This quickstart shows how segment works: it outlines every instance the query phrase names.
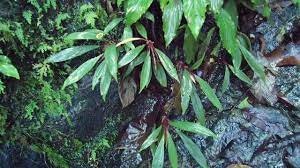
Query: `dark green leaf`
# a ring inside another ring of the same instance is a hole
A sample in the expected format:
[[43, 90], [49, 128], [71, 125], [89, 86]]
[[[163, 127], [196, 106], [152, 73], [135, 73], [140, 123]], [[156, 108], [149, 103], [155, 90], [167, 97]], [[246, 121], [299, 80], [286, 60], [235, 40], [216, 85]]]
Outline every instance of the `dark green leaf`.
[[216, 20], [217, 24], [220, 29], [220, 34], [222, 42], [222, 43], [225, 48], [229, 53], [232, 57], [233, 64], [236, 69], [237, 69], [240, 67], [242, 59], [241, 56], [236, 38], [237, 31], [237, 27], [235, 26], [234, 22], [229, 14], [223, 8], [217, 16], [216, 15]]
[[225, 91], [229, 88], [230, 82], [230, 72], [227, 66], [225, 68], [225, 72], [223, 81], [221, 91], [222, 94], [226, 92]]
[[88, 52], [97, 48], [99, 48], [99, 46], [95, 45], [85, 45], [83, 46], [77, 46], [65, 49], [61, 51], [60, 52], [50, 56], [46, 61], [46, 63], [48, 63], [52, 62], [52, 63], [56, 62], [60, 62], [72, 59], [79, 56], [84, 54]]
[[0, 55], [0, 64], [10, 64], [11, 62], [11, 61], [8, 57], [4, 55]]
[[127, 25], [131, 25], [140, 19], [141, 17], [147, 10], [150, 6], [152, 4], [153, 0], [129, 0], [127, 1], [126, 10], [126, 21]]
[[247, 97], [241, 102], [240, 103], [238, 106], [239, 109], [243, 109], [253, 107], [251, 106], [253, 105], [249, 104], [248, 99], [248, 97]]
[[104, 36], [104, 32], [100, 30], [94, 29], [89, 29], [91, 30], [87, 30], [83, 32], [75, 32], [70, 34], [65, 38], [68, 40], [102, 40]]
[[112, 77], [109, 71], [108, 66], [105, 61], [106, 66], [105, 66], [106, 68], [104, 70], [104, 74], [102, 78], [101, 77], [100, 86], [100, 92], [104, 101], [105, 101], [106, 97], [107, 94], [110, 86]]
[[238, 69], [233, 68], [235, 67], [229, 66], [230, 70], [241, 80], [245, 82], [250, 85], [252, 85], [252, 82], [250, 78], [242, 71]]
[[67, 79], [65, 80], [62, 88], [64, 89], [65, 87], [70, 85], [78, 81], [92, 69], [97, 62], [99, 60], [100, 56], [96, 57], [95, 57], [88, 60], [78, 67], [75, 71], [71, 73]]
[[200, 124], [204, 126], [205, 124], [205, 111], [203, 107], [202, 103], [199, 97], [195, 88], [193, 86], [193, 92], [192, 90], [191, 98], [193, 109], [194, 110]]
[[176, 148], [174, 141], [173, 141], [171, 136], [169, 132], [167, 134], [167, 142], [168, 154], [171, 165], [172, 168], [178, 168], [178, 156]]
[[181, 0], [173, 0], [168, 3], [168, 5], [164, 8], [163, 13], [163, 28], [165, 41], [167, 46], [169, 45], [176, 35], [178, 27], [179, 27], [182, 17], [183, 12], [182, 9], [182, 4]]
[[190, 96], [192, 92], [192, 88], [193, 86], [192, 81], [190, 76], [191, 74], [186, 70], [184, 70], [183, 73], [181, 84], [181, 100], [182, 114], [186, 114], [185, 113], [189, 105], [190, 100]]
[[245, 48], [250, 49], [251, 49], [252, 45], [251, 47], [251, 44], [250, 40], [247, 35], [241, 32], [238, 32], [238, 37], [239, 41]]
[[228, 0], [224, 6], [224, 8], [229, 14], [234, 22], [236, 27], [238, 26], [238, 16], [237, 5], [235, 0]]
[[147, 148], [152, 144], [157, 141], [157, 138], [160, 133], [162, 129], [161, 125], [160, 127], [157, 128], [153, 131], [152, 132], [143, 143], [141, 146], [140, 150], [138, 151], [141, 151]]
[[171, 77], [179, 82], [179, 80], [176, 69], [169, 57], [166, 56], [163, 52], [158, 49], [155, 49], [164, 68]]
[[148, 51], [147, 55], [144, 61], [144, 62], [140, 76], [140, 92], [146, 87], [147, 87], [151, 79], [150, 74], [151, 76], [152, 71], [151, 70], [151, 61], [150, 52]]
[[163, 135], [162, 137], [155, 152], [152, 162], [152, 168], [163, 168], [164, 158], [164, 141], [165, 137]]
[[148, 19], [153, 22], [155, 22], [155, 17], [154, 16], [151, 12], [147, 11], [144, 15], [144, 17]]
[[247, 50], [244, 46], [239, 43], [240, 44], [239, 46], [241, 50], [243, 55], [247, 62], [250, 66], [253, 71], [263, 80], [265, 80], [266, 76], [265, 78], [264, 68], [263, 65], [257, 62], [251, 52]]
[[122, 18], [116, 18], [114, 19], [105, 27], [104, 32], [106, 35], [108, 33], [118, 25], [122, 20]]
[[164, 10], [164, 9], [167, 4], [169, 0], [159, 0], [160, 4], [160, 7], [163, 12]]
[[190, 132], [206, 136], [211, 136], [215, 138], [216, 136], [212, 131], [198, 123], [189, 122], [185, 121], [170, 121], [170, 125], [179, 129]]
[[156, 69], [154, 65], [153, 64], [153, 68], [154, 74], [157, 80], [160, 84], [161, 86], [166, 87], [167, 87], [167, 79], [165, 71], [160, 63], [157, 63], [156, 65]]
[[185, 59], [185, 61], [188, 65], [189, 64], [193, 61], [195, 60], [195, 56], [198, 49], [197, 41], [196, 41], [191, 32], [189, 28], [187, 26], [185, 30], [184, 41], [183, 47]]
[[218, 57], [221, 45], [221, 42], [219, 42], [214, 48], [212, 52], [211, 53], [212, 56]]
[[143, 63], [147, 55], [147, 51], [144, 51], [129, 64], [127, 69], [125, 73], [125, 77], [129, 75], [133, 70], [135, 67]]
[[147, 36], [147, 32], [145, 28], [142, 24], [138, 23], [135, 24], [136, 29], [140, 35], [146, 39], [149, 38]]
[[122, 67], [128, 64], [136, 58], [144, 48], [145, 46], [146, 45], [141, 45], [131, 50], [125, 54], [119, 62], [118, 65], [120, 67]]
[[124, 0], [117, 0], [117, 6], [120, 7]]
[[200, 78], [201, 77], [196, 76], [196, 79], [199, 84], [201, 89], [207, 97], [212, 103], [214, 106], [220, 110], [222, 110], [222, 106], [214, 91], [207, 82]]
[[18, 71], [13, 65], [6, 63], [1, 63], [0, 61], [0, 73], [4, 74], [6, 76], [13, 77], [17, 79], [20, 79]]
[[201, 28], [205, 20], [205, 15], [206, 11], [207, 1], [205, 0], [184, 0], [183, 3], [183, 8], [184, 14], [188, 24], [188, 26], [190, 29], [195, 39], [197, 39]]
[[207, 162], [205, 157], [201, 151], [197, 144], [196, 144], [189, 138], [181, 132], [177, 130], [176, 130], [178, 134], [182, 140], [185, 146], [191, 155], [197, 162], [200, 166], [204, 168], [208, 168]]
[[[122, 40], [128, 39], [133, 37], [133, 33], [131, 27], [130, 26], [126, 26], [124, 29], [122, 37]], [[130, 42], [126, 43], [126, 46], [132, 49], [136, 48], [135, 47], [132, 43], [133, 42]]]
[[109, 45], [105, 50], [104, 55], [107, 66], [108, 69], [110, 73], [115, 79], [117, 81], [118, 64], [118, 55], [116, 45], [112, 44], [113, 45]]
[[215, 14], [219, 13], [220, 10], [223, 4], [223, 0], [210, 0], [210, 5], [211, 9]]
[[94, 90], [95, 86], [98, 84], [100, 79], [104, 74], [106, 67], [105, 61], [102, 61], [101, 63], [97, 68], [94, 74], [92, 81], [92, 90]]

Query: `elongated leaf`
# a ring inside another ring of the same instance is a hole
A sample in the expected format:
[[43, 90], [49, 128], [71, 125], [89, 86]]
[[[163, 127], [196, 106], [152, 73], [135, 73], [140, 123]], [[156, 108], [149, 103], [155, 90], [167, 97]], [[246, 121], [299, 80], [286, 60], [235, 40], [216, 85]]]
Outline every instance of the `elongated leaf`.
[[0, 55], [0, 64], [11, 64], [11, 60], [6, 56], [4, 55]]
[[224, 8], [229, 14], [234, 22], [236, 27], [238, 26], [238, 16], [237, 5], [235, 0], [228, 0], [224, 6]]
[[79, 56], [84, 54], [88, 52], [97, 48], [99, 48], [99, 46], [95, 45], [85, 45], [83, 46], [78, 46], [65, 49], [61, 51], [60, 52], [50, 56], [46, 61], [46, 63], [50, 63], [50, 62], [54, 63], [56, 62], [60, 62], [72, 59]]
[[152, 168], [163, 168], [164, 158], [164, 141], [165, 137], [163, 135], [162, 137], [155, 152], [152, 163]]
[[199, 97], [195, 88], [193, 86], [193, 90], [191, 94], [191, 98], [193, 109], [197, 117], [200, 124], [204, 126], [205, 124], [205, 111], [203, 107], [202, 103]]
[[182, 114], [186, 114], [185, 113], [189, 105], [190, 100], [190, 96], [192, 92], [192, 88], [193, 86], [192, 81], [190, 76], [191, 74], [186, 70], [184, 70], [183, 73], [181, 84], [181, 102]]
[[125, 54], [119, 62], [118, 65], [120, 67], [122, 67], [126, 65], [136, 58], [144, 48], [145, 46], [146, 45], [141, 45], [131, 50]]
[[172, 168], [178, 168], [178, 156], [176, 148], [174, 141], [173, 141], [171, 136], [169, 132], [167, 134], [167, 144], [168, 154], [171, 165]]
[[135, 24], [136, 29], [140, 35], [146, 39], [149, 38], [147, 36], [147, 32], [145, 28], [142, 24], [138, 23]]
[[[129, 39], [127, 38], [132, 38], [133, 37], [133, 33], [131, 27], [130, 26], [126, 26], [123, 31], [122, 38], [122, 40]], [[128, 47], [132, 49], [136, 48], [135, 47], [132, 43], [133, 42], [129, 42], [125, 45]], [[127, 47], [127, 49], [126, 52], [128, 49]]]
[[163, 52], [158, 49], [155, 49], [163, 66], [164, 68], [171, 77], [179, 82], [179, 80], [176, 69], [169, 57], [166, 56]]
[[265, 76], [263, 65], [257, 62], [251, 52], [248, 51], [244, 46], [239, 43], [240, 50], [242, 51], [243, 55], [247, 62], [250, 66], [253, 71], [263, 80], [265, 80], [266, 77]]
[[220, 29], [220, 35], [222, 42], [222, 43], [225, 48], [229, 53], [232, 57], [233, 64], [236, 69], [237, 69], [240, 67], [242, 58], [241, 59], [241, 54], [239, 50], [238, 44], [236, 39], [237, 35], [237, 28], [234, 23], [234, 22], [231, 17], [226, 11], [222, 9], [218, 15], [216, 16], [216, 20], [217, 24]]
[[124, 0], [117, 0], [117, 6], [120, 7]]
[[127, 69], [125, 73], [125, 77], [129, 75], [133, 70], [135, 67], [143, 63], [147, 55], [147, 51], [144, 51], [129, 64]]
[[107, 66], [109, 65], [104, 66], [107, 67], [104, 70], [104, 74], [102, 78], [101, 77], [100, 86], [100, 92], [104, 101], [106, 100], [106, 96], [107, 94], [111, 83], [112, 77]]
[[248, 98], [247, 96], [244, 100], [239, 103], [238, 107], [239, 109], [243, 109], [252, 107], [252, 106], [250, 103], [249, 105]]
[[116, 45], [113, 44], [109, 46], [105, 49], [104, 55], [107, 66], [108, 69], [110, 73], [115, 79], [117, 82], [117, 77], [118, 65], [117, 60], [118, 62], [118, 54], [117, 52]]
[[114, 19], [105, 27], [104, 32], [106, 35], [108, 33], [118, 25], [122, 20], [122, 18], [116, 18]]
[[140, 150], [138, 151], [141, 151], [147, 148], [155, 142], [157, 141], [157, 138], [160, 133], [162, 129], [161, 125], [160, 127], [157, 128], [153, 131], [152, 132], [143, 143], [141, 146]]
[[94, 74], [92, 81], [92, 90], [94, 90], [95, 86], [98, 84], [100, 79], [104, 74], [106, 67], [105, 61], [102, 61], [101, 63], [97, 68]]
[[100, 56], [96, 57], [95, 57], [88, 60], [78, 67], [75, 71], [71, 73], [67, 79], [65, 80], [62, 88], [64, 89], [65, 87], [70, 85], [78, 81], [92, 69], [97, 62], [99, 60]]
[[192, 34], [190, 30], [191, 29], [187, 27], [185, 30], [184, 41], [183, 47], [185, 59], [185, 61], [188, 65], [189, 64], [193, 61], [195, 60], [195, 56], [198, 49], [197, 41], [195, 39]]
[[199, 84], [201, 89], [207, 97], [212, 103], [214, 106], [220, 110], [222, 110], [222, 106], [214, 91], [207, 82], [200, 78], [201, 77], [196, 76], [196, 79]]
[[188, 27], [189, 27], [195, 39], [197, 39], [201, 28], [205, 20], [205, 15], [206, 11], [207, 1], [205, 0], [184, 0], [183, 3], [183, 9], [185, 17], [188, 23]]
[[160, 84], [161, 86], [166, 87], [167, 87], [167, 79], [165, 71], [160, 63], [156, 64], [156, 69], [154, 65], [153, 64], [153, 68], [154, 74], [157, 80]]
[[182, 18], [183, 10], [182, 4], [181, 0], [171, 0], [173, 1], [169, 1], [168, 5], [164, 8], [163, 13], [163, 28], [165, 41], [167, 46], [170, 44], [176, 35], [178, 27], [179, 27]]
[[189, 122], [185, 121], [170, 121], [170, 125], [179, 129], [181, 129], [181, 130], [190, 132], [206, 136], [211, 136], [215, 138], [216, 138], [216, 136], [212, 131], [198, 123]]
[[141, 17], [147, 10], [150, 6], [152, 4], [153, 0], [129, 0], [127, 1], [126, 10], [126, 21], [127, 25], [131, 25], [140, 19]]
[[230, 70], [241, 80], [245, 82], [250, 85], [252, 85], [252, 82], [250, 78], [242, 71], [238, 69], [233, 68], [235, 67], [229, 66]]
[[223, 81], [221, 91], [222, 94], [226, 92], [225, 91], [229, 88], [230, 82], [230, 72], [227, 66], [225, 68], [225, 72]]
[[140, 92], [146, 87], [147, 87], [151, 79], [150, 74], [151, 76], [152, 71], [151, 70], [151, 61], [150, 52], [148, 51], [147, 55], [144, 61], [144, 62], [140, 76]]
[[220, 10], [223, 4], [223, 0], [210, 0], [210, 3], [211, 9], [215, 14], [219, 13]]
[[167, 5], [169, 0], [159, 0], [160, 4], [160, 7], [163, 12], [166, 5]]
[[75, 32], [70, 34], [65, 38], [68, 40], [102, 40], [104, 36], [104, 32], [100, 30], [94, 29], [90, 29], [92, 30], [87, 30], [83, 32]]
[[129, 39], [125, 39], [120, 42], [116, 45], [118, 47], [124, 44], [125, 44], [129, 43], [133, 41], [143, 40], [145, 39], [139, 38], [127, 38]]
[[148, 19], [153, 22], [155, 22], [155, 17], [154, 16], [151, 12], [147, 11], [144, 15], [144, 17]]
[[208, 168], [208, 165], [205, 157], [201, 151], [201, 150], [198, 146], [197, 144], [196, 144], [189, 138], [181, 132], [178, 130], [176, 130], [178, 134], [182, 140], [185, 146], [191, 155], [197, 162], [200, 166], [204, 168]]
[[6, 76], [11, 77], [18, 79], [20, 79], [18, 71], [12, 64], [4, 63], [4, 64], [0, 62], [0, 73], [1, 73]]

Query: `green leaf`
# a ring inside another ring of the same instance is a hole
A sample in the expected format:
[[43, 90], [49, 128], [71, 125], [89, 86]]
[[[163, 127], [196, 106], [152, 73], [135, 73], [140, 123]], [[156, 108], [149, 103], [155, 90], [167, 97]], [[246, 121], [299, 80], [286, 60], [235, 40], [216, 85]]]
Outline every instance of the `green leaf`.
[[164, 9], [167, 4], [169, 0], [159, 0], [161, 10], [164, 11]]
[[229, 66], [230, 70], [241, 80], [245, 82], [250, 85], [252, 85], [252, 82], [250, 78], [242, 71], [238, 69], [233, 68], [235, 67]]
[[169, 132], [167, 134], [167, 144], [168, 154], [171, 165], [172, 168], [178, 168], [178, 156], [176, 148], [174, 141], [173, 141], [171, 136]]
[[105, 61], [102, 61], [101, 63], [97, 68], [94, 74], [92, 81], [92, 90], [94, 90], [95, 86], [98, 84], [100, 79], [104, 74], [106, 67]]
[[264, 71], [264, 69], [263, 65], [257, 62], [251, 52], [248, 51], [244, 46], [239, 43], [239, 46], [242, 53], [247, 62], [250, 66], [253, 71], [263, 80], [265, 80], [266, 79]]
[[141, 151], [147, 148], [153, 144], [153, 143], [157, 141], [157, 138], [160, 133], [162, 129], [162, 126], [161, 126], [157, 128], [153, 131], [152, 132], [143, 143], [141, 146], [141, 147], [139, 151]]
[[144, 15], [144, 17], [148, 19], [154, 23], [155, 22], [155, 18], [153, 14], [151, 12], [147, 11]]
[[147, 10], [150, 6], [152, 4], [153, 0], [129, 0], [127, 1], [126, 10], [126, 21], [127, 25], [131, 25], [140, 19], [141, 17]]
[[151, 70], [151, 61], [150, 52], [148, 51], [147, 55], [144, 61], [144, 62], [140, 76], [140, 92], [146, 87], [147, 87], [151, 79], [150, 74], [151, 76], [152, 71]]
[[196, 80], [199, 84], [201, 89], [210, 101], [211, 101], [213, 105], [221, 111], [222, 110], [222, 106], [220, 102], [215, 93], [215, 92], [206, 81], [197, 76], [196, 75]]
[[229, 14], [234, 22], [236, 27], [238, 26], [238, 16], [237, 5], [235, 0], [228, 0], [224, 6], [224, 8]]
[[243, 101], [239, 103], [238, 107], [239, 109], [243, 109], [252, 107], [252, 106], [250, 103], [249, 105], [248, 98], [247, 96]]
[[120, 7], [124, 0], [117, 0], [117, 6]]
[[[128, 39], [133, 37], [133, 33], [131, 27], [130, 26], [126, 26], [124, 29], [122, 37], [122, 40]], [[126, 43], [126, 46], [132, 49], [136, 48], [135, 47], [132, 43], [133, 42], [130, 42]]]
[[195, 88], [193, 86], [193, 90], [191, 94], [191, 98], [193, 109], [194, 110], [200, 124], [204, 126], [205, 124], [205, 111], [203, 107], [202, 103], [199, 97]]
[[50, 62], [54, 63], [56, 62], [60, 62], [72, 59], [79, 56], [84, 54], [99, 47], [98, 45], [85, 45], [83, 46], [78, 46], [65, 49], [61, 51], [60, 52], [50, 56], [47, 60], [46, 58], [46, 63], [50, 63]]
[[183, 8], [184, 14], [188, 24], [188, 26], [190, 29], [195, 39], [197, 39], [201, 28], [205, 20], [205, 16], [207, 3], [206, 0], [184, 0], [183, 3]]
[[147, 36], [147, 32], [145, 28], [142, 24], [138, 23], [135, 24], [136, 29], [140, 35], [146, 39], [149, 38]]
[[32, 19], [32, 15], [33, 15], [32, 11], [28, 10], [27, 10], [22, 13], [24, 14], [22, 14], [26, 21], [30, 24], [31, 24]]
[[62, 88], [64, 89], [66, 87], [72, 84], [77, 82], [78, 81], [92, 69], [97, 62], [99, 60], [100, 56], [96, 57], [95, 57], [88, 60], [79, 66], [75, 71], [71, 73], [67, 79], [65, 80]]
[[119, 62], [118, 64], [119, 68], [124, 66], [128, 64], [138, 56], [143, 49], [144, 49], [145, 45], [141, 45], [131, 50], [125, 54]]
[[182, 114], [186, 114], [185, 113], [189, 105], [190, 100], [190, 96], [192, 92], [192, 88], [193, 86], [192, 81], [190, 76], [191, 74], [186, 70], [184, 70], [183, 73], [181, 84], [181, 100]]
[[108, 33], [118, 25], [122, 20], [122, 18], [116, 18], [114, 19], [105, 27], [104, 32], [106, 35]]
[[200, 166], [204, 168], [208, 168], [208, 165], [205, 157], [201, 151], [197, 144], [196, 144], [189, 138], [181, 132], [178, 130], [176, 130], [178, 134], [182, 140], [185, 146], [191, 155], [197, 162]]
[[229, 14], [223, 8], [217, 16], [216, 15], [216, 20], [217, 24], [220, 29], [220, 34], [222, 43], [225, 48], [229, 53], [232, 57], [233, 64], [236, 69], [237, 69], [240, 67], [242, 59], [241, 56], [236, 38], [237, 36], [237, 28], [234, 22]]
[[210, 0], [210, 5], [211, 9], [215, 14], [219, 13], [220, 10], [223, 4], [223, 0]]
[[18, 71], [13, 65], [6, 63], [1, 63], [0, 61], [0, 73], [1, 73], [6, 76], [12, 77], [17, 79], [21, 79], [20, 78]]
[[104, 55], [106, 61], [107, 67], [110, 73], [114, 78], [117, 82], [118, 65], [118, 55], [116, 45], [112, 44], [113, 45], [109, 45], [105, 50]]
[[156, 69], [154, 65], [153, 64], [153, 68], [154, 74], [157, 80], [160, 84], [161, 86], [166, 87], [167, 87], [167, 79], [165, 71], [160, 63], [157, 63], [156, 65]]
[[212, 131], [198, 123], [189, 122], [185, 121], [170, 121], [170, 125], [179, 129], [181, 129], [181, 130], [190, 132], [206, 136], [211, 136], [215, 138], [216, 138], [216, 136]]
[[133, 70], [135, 67], [143, 63], [147, 55], [147, 51], [144, 51], [129, 64], [127, 69], [125, 73], [125, 77], [129, 75]]
[[100, 30], [94, 29], [89, 29], [91, 30], [87, 30], [83, 32], [76, 32], [69, 34], [66, 38], [66, 40], [102, 40], [104, 36], [104, 32]]
[[182, 11], [183, 9], [181, 0], [173, 0], [168, 3], [168, 5], [164, 8], [163, 15], [163, 28], [165, 41], [167, 46], [170, 44], [176, 35], [178, 27], [179, 27], [182, 17], [183, 11]]
[[11, 64], [11, 60], [6, 56], [4, 55], [0, 55], [0, 64]]
[[229, 88], [230, 82], [230, 72], [227, 66], [225, 66], [225, 72], [223, 81], [221, 91], [222, 94], [226, 92], [225, 91]]
[[195, 56], [198, 49], [197, 40], [196, 41], [192, 34], [190, 30], [190, 28], [186, 27], [185, 31], [184, 40], [183, 49], [184, 51], [185, 61], [188, 65], [189, 64], [193, 61], [195, 60]]
[[106, 96], [107, 94], [111, 83], [112, 77], [107, 66], [108, 66], [107, 63], [104, 70], [104, 74], [102, 78], [101, 77], [100, 86], [100, 92], [104, 101], [106, 100]]
[[174, 79], [179, 82], [179, 80], [176, 69], [169, 57], [166, 56], [163, 52], [158, 49], [155, 49], [163, 66], [164, 68], [170, 76]]
[[164, 158], [164, 141], [165, 137], [163, 135], [162, 137], [155, 152], [152, 162], [152, 168], [163, 168]]

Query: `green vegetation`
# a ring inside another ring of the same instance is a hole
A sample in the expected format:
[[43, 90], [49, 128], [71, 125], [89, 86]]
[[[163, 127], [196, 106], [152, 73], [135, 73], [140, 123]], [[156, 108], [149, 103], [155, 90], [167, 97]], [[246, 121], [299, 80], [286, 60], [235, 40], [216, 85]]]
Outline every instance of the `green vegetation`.
[[[155, 79], [163, 88], [169, 88], [172, 82], [179, 85], [180, 104], [182, 115], [186, 115], [190, 103], [197, 119], [190, 121], [169, 120], [168, 116], [174, 112], [162, 112], [157, 125], [140, 147], [140, 151], [151, 148], [153, 159], [152, 167], [156, 168], [164, 166], [165, 146], [172, 167], [177, 168], [179, 159], [173, 138], [179, 137], [190, 154], [201, 167], [209, 167], [207, 162], [199, 147], [184, 132], [197, 134], [209, 137], [218, 138], [215, 134], [205, 127], [205, 111], [197, 91], [201, 91], [216, 109], [222, 112], [223, 108], [216, 93], [216, 86], [208, 83], [205, 78], [197, 75], [197, 71], [201, 69], [208, 55], [216, 59], [219, 55], [219, 51], [224, 50], [229, 57], [228, 62], [224, 63], [224, 80], [220, 89], [223, 94], [230, 86], [230, 76], [234, 75], [248, 85], [252, 85], [252, 79], [243, 72], [242, 62], [246, 63], [260, 80], [265, 81], [265, 71], [263, 65], [259, 64], [251, 52], [251, 45], [247, 36], [239, 32], [238, 5], [254, 10], [266, 17], [270, 15], [271, 10], [268, 0], [251, 0], [247, 1], [217, 0], [122, 0], [88, 3], [66, 3], [55, 0], [38, 1], [34, 0], [23, 0], [19, 2], [7, 2], [8, 10], [13, 9], [8, 16], [0, 16], [0, 93], [3, 97], [0, 103], [7, 102], [5, 96], [12, 95], [10, 102], [15, 102], [9, 106], [0, 106], [0, 143], [18, 143], [39, 153], [43, 153], [54, 167], [69, 167], [69, 162], [76, 161], [76, 166], [82, 166], [87, 161], [90, 166], [98, 166], [99, 159], [115, 142], [121, 117], [106, 118], [106, 125], [96, 138], [85, 142], [75, 137], [66, 135], [61, 130], [47, 126], [51, 123], [60, 123], [65, 122], [70, 127], [74, 126], [66, 108], [72, 104], [71, 100], [77, 88], [76, 83], [89, 73], [93, 72], [92, 89], [99, 87], [101, 96], [105, 101], [113, 81], [119, 83], [135, 75], [133, 72], [139, 72], [139, 89], [132, 89], [133, 94], [140, 93], [149, 87]], [[163, 31], [163, 39], [156, 39], [150, 29], [150, 25], [154, 26]], [[183, 52], [182, 56], [173, 57], [166, 51], [171, 48], [182, 48]], [[205, 33], [201, 30], [210, 15], [213, 25]], [[247, 108], [249, 104], [246, 98], [237, 108]], [[212, 39], [217, 40], [212, 50], [208, 50], [209, 45], [213, 45]], [[157, 10], [150, 8], [155, 5], [159, 6]]]

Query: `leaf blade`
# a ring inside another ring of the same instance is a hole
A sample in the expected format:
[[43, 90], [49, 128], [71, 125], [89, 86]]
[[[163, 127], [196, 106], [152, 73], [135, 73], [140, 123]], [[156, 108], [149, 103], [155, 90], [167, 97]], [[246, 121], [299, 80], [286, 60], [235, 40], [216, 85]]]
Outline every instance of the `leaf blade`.
[[157, 139], [158, 136], [162, 129], [162, 126], [161, 126], [157, 128], [153, 131], [152, 132], [143, 143], [141, 146], [140, 150], [138, 151], [141, 151], [147, 148], [153, 144]]
[[151, 76], [152, 71], [151, 70], [151, 61], [150, 52], [148, 51], [146, 58], [145, 58], [141, 73], [140, 74], [140, 92], [139, 90], [140, 94], [142, 90], [146, 87], [147, 87], [151, 79], [150, 74]]
[[140, 46], [139, 46], [131, 50], [124, 55], [119, 62], [118, 65], [119, 68], [124, 66], [128, 64], [136, 58], [144, 48], [145, 46], [146, 45], [142, 45]]
[[170, 76], [174, 79], [179, 82], [179, 80], [176, 69], [169, 57], [166, 56], [163, 52], [158, 49], [155, 49], [163, 66], [164, 68]]
[[140, 19], [141, 17], [147, 10], [150, 6], [152, 4], [153, 0], [128, 0], [126, 8], [126, 23], [127, 25], [131, 25]]
[[212, 131], [198, 123], [189, 122], [185, 121], [170, 121], [170, 125], [179, 129], [190, 132], [206, 136], [211, 136], [215, 138], [216, 136]]
[[112, 44], [113, 45], [109, 45], [105, 50], [104, 52], [105, 62], [106, 60], [107, 67], [110, 73], [114, 78], [117, 82], [118, 65], [118, 61], [117, 63], [118, 57], [118, 55], [116, 45]]
[[190, 77], [190, 73], [186, 70], [184, 70], [181, 83], [181, 100], [182, 114], [186, 114], [185, 113], [189, 105], [190, 100], [190, 96], [192, 92], [192, 88], [193, 86], [192, 81]]

